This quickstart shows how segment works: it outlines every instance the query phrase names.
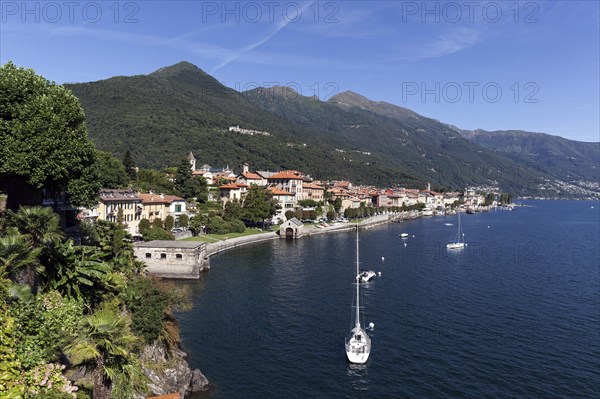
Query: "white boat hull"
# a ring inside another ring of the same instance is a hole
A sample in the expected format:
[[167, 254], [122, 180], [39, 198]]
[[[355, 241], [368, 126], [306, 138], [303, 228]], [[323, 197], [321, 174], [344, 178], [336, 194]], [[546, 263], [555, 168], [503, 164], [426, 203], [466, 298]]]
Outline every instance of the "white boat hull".
[[449, 243], [448, 245], [447, 243], [447, 248], [450, 249], [463, 249], [465, 245], [464, 243]]
[[375, 271], [369, 270], [370, 271], [365, 271], [360, 273], [357, 277], [357, 280], [361, 283], [365, 283], [369, 281], [375, 277], [376, 275]]
[[371, 345], [371, 341], [367, 334], [361, 327], [357, 326], [351, 331], [350, 335], [346, 340], [346, 354], [348, 359], [351, 363], [362, 364], [366, 363], [369, 357], [370, 353]]

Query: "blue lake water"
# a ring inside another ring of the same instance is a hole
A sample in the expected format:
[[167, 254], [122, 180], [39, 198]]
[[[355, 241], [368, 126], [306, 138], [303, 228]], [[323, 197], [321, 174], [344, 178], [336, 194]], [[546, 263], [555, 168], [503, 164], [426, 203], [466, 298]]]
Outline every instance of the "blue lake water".
[[[194, 303], [193, 311], [178, 314], [183, 342], [193, 368], [200, 368], [215, 386], [208, 397], [212, 398], [600, 398], [600, 203], [585, 201], [536, 201], [514, 211], [500, 211], [461, 216], [467, 248], [450, 253], [444, 246], [456, 236], [456, 216], [424, 218], [360, 231], [361, 266], [383, 272], [364, 288], [365, 321], [375, 323], [370, 360], [364, 366], [349, 365], [344, 354], [344, 338], [352, 326], [352, 311], [355, 246], [353, 233], [339, 233], [303, 238], [295, 242], [282, 240], [246, 246], [211, 258], [211, 270], [198, 281], [177, 283], [190, 289]], [[403, 231], [411, 235], [405, 241], [397, 236]]]

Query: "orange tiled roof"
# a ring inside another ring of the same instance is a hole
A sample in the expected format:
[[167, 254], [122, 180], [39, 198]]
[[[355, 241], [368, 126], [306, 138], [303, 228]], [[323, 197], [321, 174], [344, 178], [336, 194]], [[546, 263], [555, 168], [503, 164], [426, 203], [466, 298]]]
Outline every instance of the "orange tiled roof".
[[282, 171], [280, 172], [275, 174], [267, 178], [268, 179], [279, 179], [298, 180], [303, 180], [303, 177], [302, 177], [300, 172], [296, 171]]
[[142, 203], [165, 203], [170, 204], [175, 201], [186, 201], [182, 198], [174, 195], [163, 195], [162, 198], [160, 194], [144, 193], [140, 193], [136, 195], [141, 199], [142, 199]]
[[287, 195], [292, 196], [295, 195], [287, 191], [279, 189], [275, 187], [269, 187], [268, 190], [274, 195]]
[[348, 188], [351, 183], [348, 181], [337, 181], [335, 182], [334, 183], [334, 187], [343, 187]]
[[221, 189], [240, 189], [245, 187], [245, 188], [249, 187], [249, 186], [243, 183], [229, 183], [231, 184], [226, 184], [219, 187]]
[[320, 190], [324, 190], [324, 187], [318, 184], [312, 183], [307, 183], [303, 185], [303, 188], [307, 189]]
[[241, 173], [240, 175], [247, 179], [252, 180], [262, 180], [263, 178], [263, 177], [256, 173], [252, 172]]

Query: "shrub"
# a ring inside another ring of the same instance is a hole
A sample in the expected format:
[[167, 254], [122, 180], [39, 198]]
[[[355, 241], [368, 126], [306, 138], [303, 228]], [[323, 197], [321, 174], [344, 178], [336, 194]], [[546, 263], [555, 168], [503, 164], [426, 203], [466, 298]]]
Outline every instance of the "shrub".
[[151, 228], [143, 232], [143, 240], [145, 241], [162, 240], [174, 240], [174, 236], [172, 233], [165, 230], [161, 228], [153, 227], [151, 227]]
[[230, 222], [230, 228], [231, 232], [239, 233], [243, 233], [244, 232], [246, 228], [243, 222], [239, 220], [232, 220], [234, 221]]

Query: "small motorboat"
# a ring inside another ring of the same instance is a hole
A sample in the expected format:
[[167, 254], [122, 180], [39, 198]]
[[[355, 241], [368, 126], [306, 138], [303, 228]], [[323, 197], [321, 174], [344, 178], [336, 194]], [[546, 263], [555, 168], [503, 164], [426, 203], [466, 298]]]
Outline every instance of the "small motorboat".
[[357, 282], [358, 281], [361, 283], [365, 283], [369, 281], [376, 276], [376, 275], [375, 271], [371, 270], [363, 270], [358, 274], [357, 278]]
[[398, 236], [402, 238], [406, 238], [410, 235], [407, 233], [402, 233]]

